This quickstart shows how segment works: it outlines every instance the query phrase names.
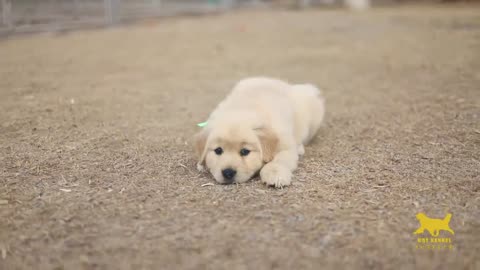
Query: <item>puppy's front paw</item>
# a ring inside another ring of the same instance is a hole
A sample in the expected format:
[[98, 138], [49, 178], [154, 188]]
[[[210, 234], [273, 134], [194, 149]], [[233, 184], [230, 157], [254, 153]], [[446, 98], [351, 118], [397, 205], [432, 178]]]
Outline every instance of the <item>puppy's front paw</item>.
[[260, 170], [260, 175], [262, 182], [269, 186], [273, 186], [277, 188], [279, 188], [290, 185], [292, 176], [292, 172], [288, 169], [280, 165], [272, 163], [268, 163], [270, 164], [265, 165], [261, 171]]

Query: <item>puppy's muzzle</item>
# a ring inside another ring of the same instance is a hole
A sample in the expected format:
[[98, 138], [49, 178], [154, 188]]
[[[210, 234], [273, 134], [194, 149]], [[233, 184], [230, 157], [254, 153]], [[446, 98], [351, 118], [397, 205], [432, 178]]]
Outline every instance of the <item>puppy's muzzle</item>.
[[234, 178], [237, 172], [234, 170], [229, 168], [227, 169], [222, 170], [222, 176], [223, 174], [225, 184], [230, 184], [234, 182]]

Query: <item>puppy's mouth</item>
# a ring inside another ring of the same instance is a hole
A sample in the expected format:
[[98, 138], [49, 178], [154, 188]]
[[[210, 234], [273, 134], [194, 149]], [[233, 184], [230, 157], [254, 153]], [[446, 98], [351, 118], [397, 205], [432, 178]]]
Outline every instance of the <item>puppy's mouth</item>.
[[222, 182], [219, 184], [225, 185], [234, 184], [236, 182], [235, 179], [222, 179]]
[[223, 185], [228, 185], [237, 183], [233, 180], [227, 180], [229, 181], [224, 181], [219, 184]]
[[258, 177], [259, 177], [260, 170], [254, 173], [249, 177], [246, 180], [238, 182], [236, 178], [230, 179], [223, 178], [220, 184], [225, 185], [248, 182]]

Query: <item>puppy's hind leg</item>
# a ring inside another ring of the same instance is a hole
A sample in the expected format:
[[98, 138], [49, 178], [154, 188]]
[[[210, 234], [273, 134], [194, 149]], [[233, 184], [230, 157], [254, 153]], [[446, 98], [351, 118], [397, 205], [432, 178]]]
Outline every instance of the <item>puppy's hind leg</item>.
[[303, 144], [299, 144], [301, 145], [298, 145], [297, 150], [299, 156], [303, 156], [305, 153], [305, 149]]
[[325, 99], [320, 89], [313, 85], [309, 84], [298, 84], [292, 86], [292, 92], [291, 92], [297, 108], [296, 115], [296, 133], [297, 139], [301, 137], [301, 142], [306, 146], [315, 135], [320, 126], [323, 121], [325, 113]]

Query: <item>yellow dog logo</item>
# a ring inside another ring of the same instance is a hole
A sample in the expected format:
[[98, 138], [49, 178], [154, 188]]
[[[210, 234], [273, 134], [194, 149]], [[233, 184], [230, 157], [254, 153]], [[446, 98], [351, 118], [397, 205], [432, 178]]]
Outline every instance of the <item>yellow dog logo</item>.
[[435, 219], [427, 217], [424, 213], [418, 213], [416, 216], [420, 224], [420, 227], [413, 233], [416, 234], [421, 234], [426, 230], [434, 237], [438, 236], [440, 231], [443, 230], [450, 232], [452, 234], [454, 234], [454, 232], [449, 226], [449, 224], [452, 214], [448, 213], [447, 214], [444, 219]]

